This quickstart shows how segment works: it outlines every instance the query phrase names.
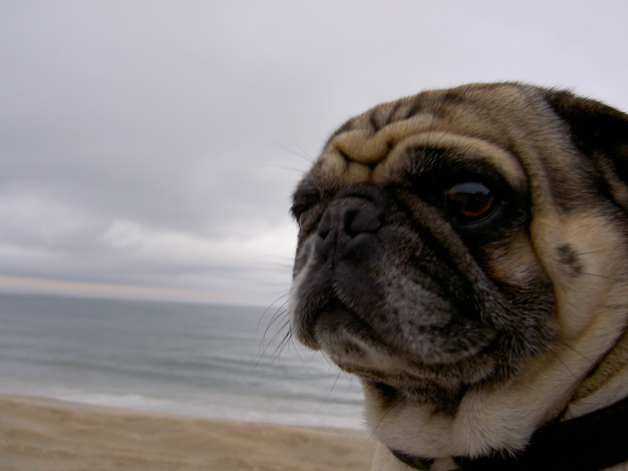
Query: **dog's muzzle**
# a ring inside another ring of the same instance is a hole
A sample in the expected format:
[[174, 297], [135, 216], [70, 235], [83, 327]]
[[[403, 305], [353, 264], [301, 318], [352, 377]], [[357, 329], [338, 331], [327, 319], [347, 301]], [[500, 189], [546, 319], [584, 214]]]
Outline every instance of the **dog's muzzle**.
[[319, 348], [318, 341], [314, 340], [315, 324], [320, 320], [321, 312], [333, 319], [339, 328], [346, 322], [354, 323], [358, 320], [346, 310], [347, 306], [364, 321], [368, 322], [368, 312], [382, 299], [382, 292], [371, 272], [382, 254], [382, 247], [377, 234], [385, 225], [386, 196], [379, 187], [366, 183], [360, 183], [346, 187], [338, 193], [323, 214], [313, 236], [312, 247], [309, 253], [308, 268], [304, 269], [308, 274], [299, 286], [299, 294], [297, 304], [298, 317], [294, 319], [295, 333], [301, 342], [314, 348]]

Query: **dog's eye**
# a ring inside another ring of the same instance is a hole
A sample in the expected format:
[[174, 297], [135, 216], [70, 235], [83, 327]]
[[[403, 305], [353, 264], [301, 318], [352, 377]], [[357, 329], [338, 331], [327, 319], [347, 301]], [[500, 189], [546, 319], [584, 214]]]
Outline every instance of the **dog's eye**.
[[494, 194], [488, 187], [481, 183], [477, 182], [464, 182], [453, 185], [445, 190], [443, 196], [443, 202], [445, 210], [452, 216], [461, 222], [474, 222], [485, 218], [491, 215], [495, 207], [496, 199]]

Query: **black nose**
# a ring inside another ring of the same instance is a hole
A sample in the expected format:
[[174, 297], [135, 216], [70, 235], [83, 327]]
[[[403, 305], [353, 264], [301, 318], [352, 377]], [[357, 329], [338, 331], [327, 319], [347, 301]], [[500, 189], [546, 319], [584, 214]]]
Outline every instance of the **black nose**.
[[381, 190], [374, 185], [362, 183], [348, 187], [338, 194], [323, 215], [317, 229], [318, 239], [316, 243], [316, 249], [323, 258], [334, 257], [335, 259], [359, 256], [364, 256], [368, 250], [373, 250], [376, 243], [375, 235], [384, 224], [384, 216], [385, 198]]
[[317, 230], [317, 233], [321, 238], [326, 239], [332, 231], [340, 231], [351, 238], [363, 233], [375, 233], [381, 226], [381, 212], [368, 208], [360, 207], [349, 204], [337, 204], [329, 208], [324, 214]]

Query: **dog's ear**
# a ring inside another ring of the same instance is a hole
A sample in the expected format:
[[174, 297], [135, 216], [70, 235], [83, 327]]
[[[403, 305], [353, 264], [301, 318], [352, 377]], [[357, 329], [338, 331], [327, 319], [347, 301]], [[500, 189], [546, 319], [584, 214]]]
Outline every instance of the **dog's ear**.
[[567, 91], [548, 90], [545, 94], [546, 100], [552, 108], [570, 127], [572, 140], [579, 150], [593, 161], [601, 177], [606, 183], [613, 199], [628, 211], [628, 115], [616, 109], [594, 100], [578, 97]]

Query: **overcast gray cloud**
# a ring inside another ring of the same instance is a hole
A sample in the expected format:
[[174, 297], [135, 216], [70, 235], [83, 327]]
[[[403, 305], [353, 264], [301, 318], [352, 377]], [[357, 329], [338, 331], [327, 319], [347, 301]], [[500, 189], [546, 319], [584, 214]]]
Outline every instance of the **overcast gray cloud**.
[[288, 219], [289, 193], [330, 132], [348, 117], [377, 103], [428, 89], [473, 81], [522, 80], [549, 86], [568, 87], [628, 110], [626, 46], [628, 6], [625, 2], [531, 1], [393, 1], [361, 1], [202, 1], [89, 1], [4, 2], [0, 7], [0, 262], [0, 274], [201, 290], [247, 296], [267, 302], [287, 290], [296, 226]]

